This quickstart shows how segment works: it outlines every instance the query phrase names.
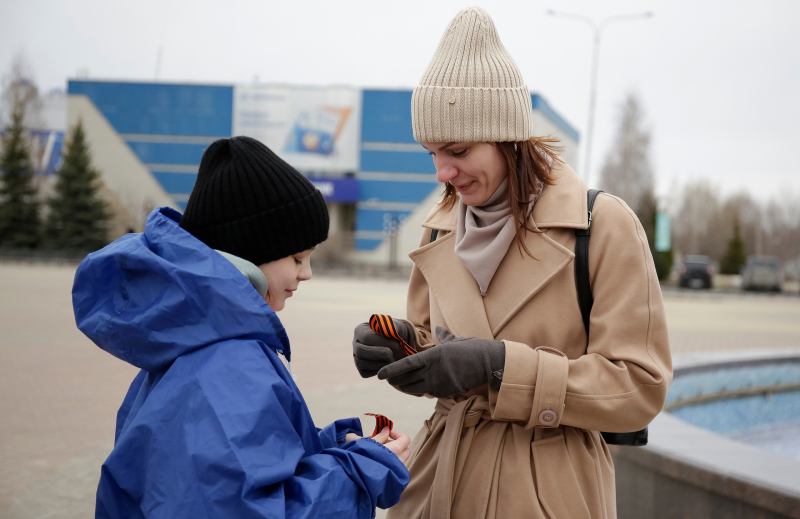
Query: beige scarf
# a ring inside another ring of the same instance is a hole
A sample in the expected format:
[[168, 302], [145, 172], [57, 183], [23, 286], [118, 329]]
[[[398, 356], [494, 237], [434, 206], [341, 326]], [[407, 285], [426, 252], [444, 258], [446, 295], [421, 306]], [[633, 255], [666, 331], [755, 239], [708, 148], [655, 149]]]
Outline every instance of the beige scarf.
[[484, 205], [479, 207], [466, 206], [459, 198], [455, 251], [457, 256], [472, 274], [479, 286], [481, 295], [485, 296], [492, 278], [505, 255], [516, 234], [515, 224], [508, 199], [508, 181], [506, 178]]
[[[506, 178], [483, 206], [477, 207], [466, 206], [459, 198], [458, 207], [458, 216], [455, 243], [455, 251], [457, 256], [471, 273], [478, 284], [482, 296], [486, 295], [490, 282], [516, 235], [516, 226], [508, 199], [508, 180]], [[527, 215], [531, 214], [535, 201], [543, 195], [546, 189], [537, 181], [536, 192], [528, 207]]]

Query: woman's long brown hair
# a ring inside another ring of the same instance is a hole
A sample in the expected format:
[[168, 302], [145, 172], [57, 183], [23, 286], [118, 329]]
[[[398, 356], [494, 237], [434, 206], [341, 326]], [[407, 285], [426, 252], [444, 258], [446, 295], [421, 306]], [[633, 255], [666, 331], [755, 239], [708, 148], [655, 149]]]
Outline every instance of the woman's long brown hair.
[[[508, 197], [513, 217], [517, 223], [516, 232], [516, 240], [519, 248], [533, 258], [524, 241], [525, 232], [540, 232], [530, 227], [528, 220], [528, 209], [530, 201], [546, 186], [553, 185], [555, 180], [552, 174], [552, 169], [556, 162], [561, 160], [557, 153], [563, 149], [557, 145], [558, 140], [551, 137], [541, 138], [533, 137], [527, 141], [513, 142], [495, 142], [505, 161], [508, 172]], [[450, 207], [456, 203], [458, 199], [457, 191], [450, 183], [446, 183], [443, 203], [445, 207]]]

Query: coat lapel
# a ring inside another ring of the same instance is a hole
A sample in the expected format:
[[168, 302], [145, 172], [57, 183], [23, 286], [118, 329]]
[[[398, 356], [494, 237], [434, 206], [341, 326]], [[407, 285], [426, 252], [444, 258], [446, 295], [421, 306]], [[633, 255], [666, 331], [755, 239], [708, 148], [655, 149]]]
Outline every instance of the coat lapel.
[[491, 282], [484, 300], [485, 311], [492, 330], [493, 337], [511, 320], [521, 308], [567, 266], [572, 264], [574, 253], [543, 233], [527, 232], [524, 242], [533, 257], [528, 256], [524, 251], [520, 252], [516, 242], [512, 244]]
[[425, 278], [438, 306], [441, 311], [449, 331], [459, 337], [470, 337], [493, 338], [478, 285], [472, 275], [455, 254], [455, 232], [450, 233], [415, 251], [409, 255]]
[[583, 229], [588, 228], [587, 205], [587, 187], [570, 166], [564, 163], [558, 163], [552, 172], [556, 180], [554, 185], [549, 186], [547, 190], [535, 204], [532, 216], [538, 228], [544, 229], [553, 227]]

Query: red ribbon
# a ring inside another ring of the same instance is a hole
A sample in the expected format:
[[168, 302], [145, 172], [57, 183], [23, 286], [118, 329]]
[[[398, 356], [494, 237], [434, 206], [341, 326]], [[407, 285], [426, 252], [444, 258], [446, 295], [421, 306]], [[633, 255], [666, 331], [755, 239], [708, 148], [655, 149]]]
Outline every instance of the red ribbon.
[[369, 413], [365, 413], [365, 415], [372, 416], [376, 418], [376, 425], [374, 431], [370, 437], [371, 438], [375, 437], [378, 434], [385, 428], [388, 427], [390, 431], [390, 433], [393, 428], [393, 422], [385, 416], [378, 414]]

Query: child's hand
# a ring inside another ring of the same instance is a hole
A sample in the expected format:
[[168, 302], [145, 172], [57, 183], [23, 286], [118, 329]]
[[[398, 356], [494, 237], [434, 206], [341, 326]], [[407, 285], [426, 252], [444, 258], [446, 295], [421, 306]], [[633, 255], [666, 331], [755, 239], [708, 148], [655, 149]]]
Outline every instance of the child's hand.
[[397, 456], [401, 462], [405, 462], [410, 456], [409, 443], [410, 445], [410, 439], [406, 434], [391, 430], [386, 426], [380, 433], [373, 438], [374, 440], [383, 445]]
[[345, 438], [345, 442], [355, 441], [361, 439], [362, 439], [362, 437], [354, 433], [347, 433]]

